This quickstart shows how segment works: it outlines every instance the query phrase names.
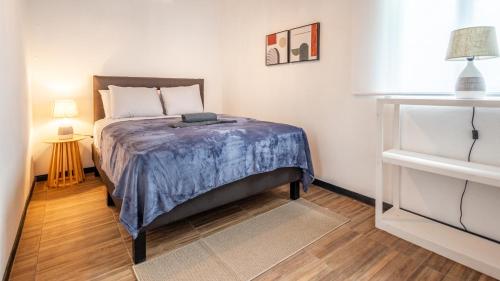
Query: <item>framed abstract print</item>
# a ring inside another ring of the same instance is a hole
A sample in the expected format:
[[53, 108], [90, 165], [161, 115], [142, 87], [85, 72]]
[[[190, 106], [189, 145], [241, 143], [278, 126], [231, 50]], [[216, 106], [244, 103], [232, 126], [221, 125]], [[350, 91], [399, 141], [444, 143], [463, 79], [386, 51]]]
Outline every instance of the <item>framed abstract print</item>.
[[289, 62], [289, 40], [288, 31], [283, 31], [277, 33], [266, 35], [266, 65], [268, 66], [272, 65], [285, 64]]
[[318, 23], [308, 25], [304, 26], [293, 29], [290, 30], [290, 48], [289, 46], [290, 51], [289, 54], [290, 62], [295, 62], [310, 61], [319, 60], [319, 36], [320, 24]]

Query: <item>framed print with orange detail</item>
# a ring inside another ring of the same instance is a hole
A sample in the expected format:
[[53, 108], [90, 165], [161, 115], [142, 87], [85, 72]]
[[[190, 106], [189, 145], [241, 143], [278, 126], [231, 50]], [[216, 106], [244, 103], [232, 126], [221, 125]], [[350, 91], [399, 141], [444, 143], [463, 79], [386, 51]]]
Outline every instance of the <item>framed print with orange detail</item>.
[[284, 31], [276, 33], [270, 34], [266, 36], [266, 65], [268, 66], [272, 65], [285, 64], [289, 62], [289, 40], [288, 31]]
[[290, 40], [289, 54], [290, 62], [295, 62], [310, 61], [319, 60], [320, 43], [319, 45], [320, 24], [317, 23], [312, 24], [289, 30], [290, 36], [289, 42]]

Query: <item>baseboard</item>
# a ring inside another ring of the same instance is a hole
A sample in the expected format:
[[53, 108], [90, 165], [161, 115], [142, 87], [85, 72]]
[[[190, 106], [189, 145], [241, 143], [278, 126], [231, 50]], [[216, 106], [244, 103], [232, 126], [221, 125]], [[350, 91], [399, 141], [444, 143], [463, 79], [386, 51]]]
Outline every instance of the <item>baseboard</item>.
[[31, 185], [30, 189], [29, 194], [26, 200], [21, 218], [16, 235], [15, 240], [10, 253], [6, 268], [4, 272], [3, 279], [1, 280], [5, 281], [8, 281], [12, 268], [17, 250], [19, 244], [23, 229], [27, 211], [33, 192], [35, 186], [36, 180], [34, 179]]
[[[375, 199], [355, 192], [348, 190], [330, 183], [317, 179], [315, 179], [312, 184], [333, 192], [340, 194], [361, 202], [371, 206], [375, 206]], [[392, 208], [392, 204], [391, 204], [384, 202], [383, 207], [384, 210], [388, 210], [388, 209]]]
[[[41, 175], [35, 176], [35, 181], [38, 182], [43, 181], [47, 181], [48, 177], [48, 175], [46, 174]], [[85, 174], [90, 173], [94, 173], [96, 169], [95, 167], [88, 167], [83, 169]]]

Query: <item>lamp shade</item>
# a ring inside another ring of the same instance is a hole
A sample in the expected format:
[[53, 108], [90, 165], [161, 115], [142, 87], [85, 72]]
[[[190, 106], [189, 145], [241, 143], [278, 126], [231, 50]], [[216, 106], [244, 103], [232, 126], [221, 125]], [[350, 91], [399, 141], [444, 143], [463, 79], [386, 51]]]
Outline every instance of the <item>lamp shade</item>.
[[75, 101], [73, 100], [57, 100], [54, 102], [53, 117], [56, 118], [65, 118], [76, 117], [78, 114], [77, 106]]
[[498, 52], [497, 40], [495, 27], [491, 26], [479, 26], [473, 27], [459, 29], [452, 32], [449, 43], [446, 60], [466, 60], [467, 58], [482, 59], [488, 59], [498, 57], [499, 53]]

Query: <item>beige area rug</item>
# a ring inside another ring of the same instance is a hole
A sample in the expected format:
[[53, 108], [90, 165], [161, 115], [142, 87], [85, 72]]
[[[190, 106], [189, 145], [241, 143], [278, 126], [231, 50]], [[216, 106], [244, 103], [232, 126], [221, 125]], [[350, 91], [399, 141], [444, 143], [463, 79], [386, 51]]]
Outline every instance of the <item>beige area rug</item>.
[[134, 271], [139, 281], [184, 280], [188, 281], [215, 280], [219, 281], [230, 280], [251, 280], [265, 272], [271, 268], [342, 225], [348, 222], [348, 219], [316, 205], [300, 198], [272, 210], [177, 249], [171, 251], [161, 256], [134, 266]]

